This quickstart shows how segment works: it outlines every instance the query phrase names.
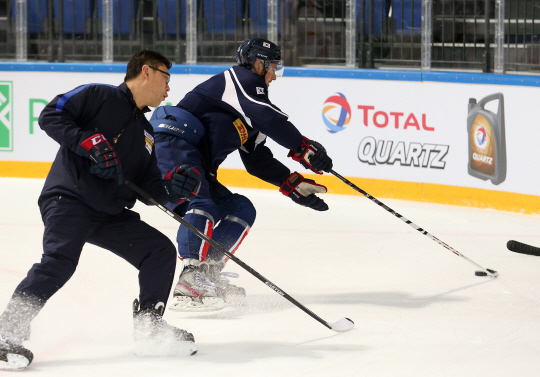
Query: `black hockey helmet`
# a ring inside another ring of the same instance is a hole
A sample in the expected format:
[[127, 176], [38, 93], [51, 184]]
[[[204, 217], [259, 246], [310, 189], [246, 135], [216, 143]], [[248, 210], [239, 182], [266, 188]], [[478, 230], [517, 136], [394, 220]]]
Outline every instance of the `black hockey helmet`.
[[278, 68], [275, 72], [281, 71], [283, 67], [281, 49], [276, 44], [268, 40], [260, 38], [252, 38], [243, 42], [239, 47], [237, 51], [237, 61], [238, 65], [249, 69], [252, 68], [257, 60], [263, 61], [265, 65], [267, 71], [272, 63], [278, 64]]

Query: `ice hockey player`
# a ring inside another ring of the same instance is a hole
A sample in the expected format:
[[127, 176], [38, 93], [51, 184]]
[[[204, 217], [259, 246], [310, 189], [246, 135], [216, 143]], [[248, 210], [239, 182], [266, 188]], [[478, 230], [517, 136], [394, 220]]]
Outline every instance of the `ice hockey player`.
[[109, 250], [124, 259], [139, 270], [140, 297], [133, 304], [134, 337], [140, 344], [146, 341], [172, 339], [179, 350], [189, 354], [196, 352], [193, 334], [168, 324], [161, 318], [173, 283], [176, 263], [176, 250], [174, 244], [164, 235], [141, 220], [138, 214], [130, 210], [138, 197], [123, 181], [124, 177], [137, 184], [162, 203], [193, 199], [200, 184], [199, 173], [187, 165], [176, 167], [163, 179], [157, 166], [152, 128], [143, 114], [149, 110], [148, 106], [158, 106], [168, 95], [171, 62], [159, 53], [143, 50], [133, 55], [128, 63], [124, 82], [118, 86], [99, 84], [82, 85], [67, 93], [58, 95], [45, 108], [39, 118], [40, 128], [61, 145], [38, 201], [45, 228], [43, 240], [43, 255], [41, 261], [33, 265], [27, 275], [17, 287], [0, 319], [0, 370], [14, 370], [26, 368], [32, 362], [33, 354], [22, 345], [30, 334], [30, 323], [49, 299], [68, 281], [75, 271], [83, 246], [87, 242]]
[[[169, 207], [185, 217], [184, 219], [232, 253], [236, 251], [254, 223], [256, 210], [248, 198], [230, 191], [218, 181], [218, 168], [229, 154], [238, 150], [247, 172], [278, 187], [280, 191], [296, 203], [318, 211], [325, 211], [329, 206], [314, 194], [327, 192], [325, 187], [290, 170], [275, 158], [265, 142], [267, 136], [291, 151], [289, 156], [318, 174], [332, 169], [332, 161], [320, 144], [303, 136], [289, 120], [287, 115], [270, 102], [268, 95], [269, 86], [283, 71], [281, 50], [277, 45], [265, 39], [254, 38], [243, 42], [237, 50], [237, 65], [222, 73], [216, 75], [194, 88], [175, 106], [166, 106], [156, 109], [150, 120], [155, 132], [158, 164], [163, 175], [178, 165], [189, 164], [202, 174], [202, 185], [196, 200]], [[171, 310], [188, 311], [218, 310], [223, 308], [226, 301], [233, 301], [246, 295], [245, 289], [231, 284], [221, 273], [226, 261], [223, 255], [180, 225], [177, 235], [179, 257], [183, 260], [183, 269], [174, 290]]]

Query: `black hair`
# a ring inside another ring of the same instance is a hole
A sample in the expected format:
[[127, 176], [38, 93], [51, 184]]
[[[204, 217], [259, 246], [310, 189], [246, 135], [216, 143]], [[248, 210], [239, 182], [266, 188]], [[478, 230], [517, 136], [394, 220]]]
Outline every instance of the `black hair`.
[[143, 50], [133, 54], [129, 61], [127, 65], [126, 75], [123, 82], [126, 82], [135, 78], [140, 74], [143, 66], [145, 65], [158, 66], [163, 63], [169, 70], [172, 66], [172, 63], [164, 56], [157, 52], [149, 50]]

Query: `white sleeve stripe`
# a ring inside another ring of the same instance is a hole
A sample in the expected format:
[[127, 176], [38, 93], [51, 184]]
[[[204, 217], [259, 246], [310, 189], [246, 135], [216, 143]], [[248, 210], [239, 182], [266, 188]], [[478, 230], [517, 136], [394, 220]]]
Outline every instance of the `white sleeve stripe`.
[[266, 137], [266, 135], [261, 132], [259, 132], [257, 136], [255, 141], [255, 145], [257, 145], [264, 141]]
[[246, 98], [252, 102], [269, 107], [280, 114], [288, 118], [288, 115], [280, 111], [279, 111], [272, 106], [268, 104], [263, 102], [257, 101], [248, 96], [241, 85], [240, 84], [238, 79], [233, 69], [230, 69], [229, 72], [233, 75], [235, 80], [243, 94], [245, 98]]
[[251, 121], [245, 114], [239, 102], [236, 90], [233, 82], [229, 72], [228, 71], [224, 73], [225, 81], [225, 89], [222, 96], [223, 101], [231, 106], [241, 114], [244, 118], [250, 127], [252, 127]]
[[[254, 146], [253, 150], [254, 149], [255, 150], [257, 146], [265, 140], [267, 136], [259, 131], [255, 139]], [[249, 153], [249, 151], [243, 146], [241, 146], [240, 149], [247, 153]]]

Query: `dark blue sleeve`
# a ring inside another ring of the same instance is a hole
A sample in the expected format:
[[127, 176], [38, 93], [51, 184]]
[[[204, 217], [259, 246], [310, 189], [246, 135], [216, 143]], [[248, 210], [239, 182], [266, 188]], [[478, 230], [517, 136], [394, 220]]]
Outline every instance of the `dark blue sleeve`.
[[290, 174], [290, 170], [283, 164], [274, 158], [270, 149], [265, 146], [263, 142], [248, 152], [244, 149], [239, 149], [240, 156], [248, 173], [254, 176], [279, 187], [287, 178]]
[[81, 86], [67, 93], [56, 96], [44, 109], [41, 113], [39, 119], [39, 125], [48, 135], [62, 146], [65, 146], [74, 152], [81, 138], [85, 131], [82, 129], [99, 111], [109, 92], [108, 87], [117, 88], [111, 85], [91, 84]]
[[[138, 185], [143, 188], [145, 191], [150, 193], [152, 197], [162, 205], [166, 205], [168, 202], [168, 198], [164, 189], [162, 179], [162, 175], [158, 167], [156, 155], [156, 149], [154, 148], [153, 152], [145, 170], [145, 173]], [[151, 205], [153, 203], [148, 202], [142, 197], [138, 196], [138, 199], [147, 205]]]

